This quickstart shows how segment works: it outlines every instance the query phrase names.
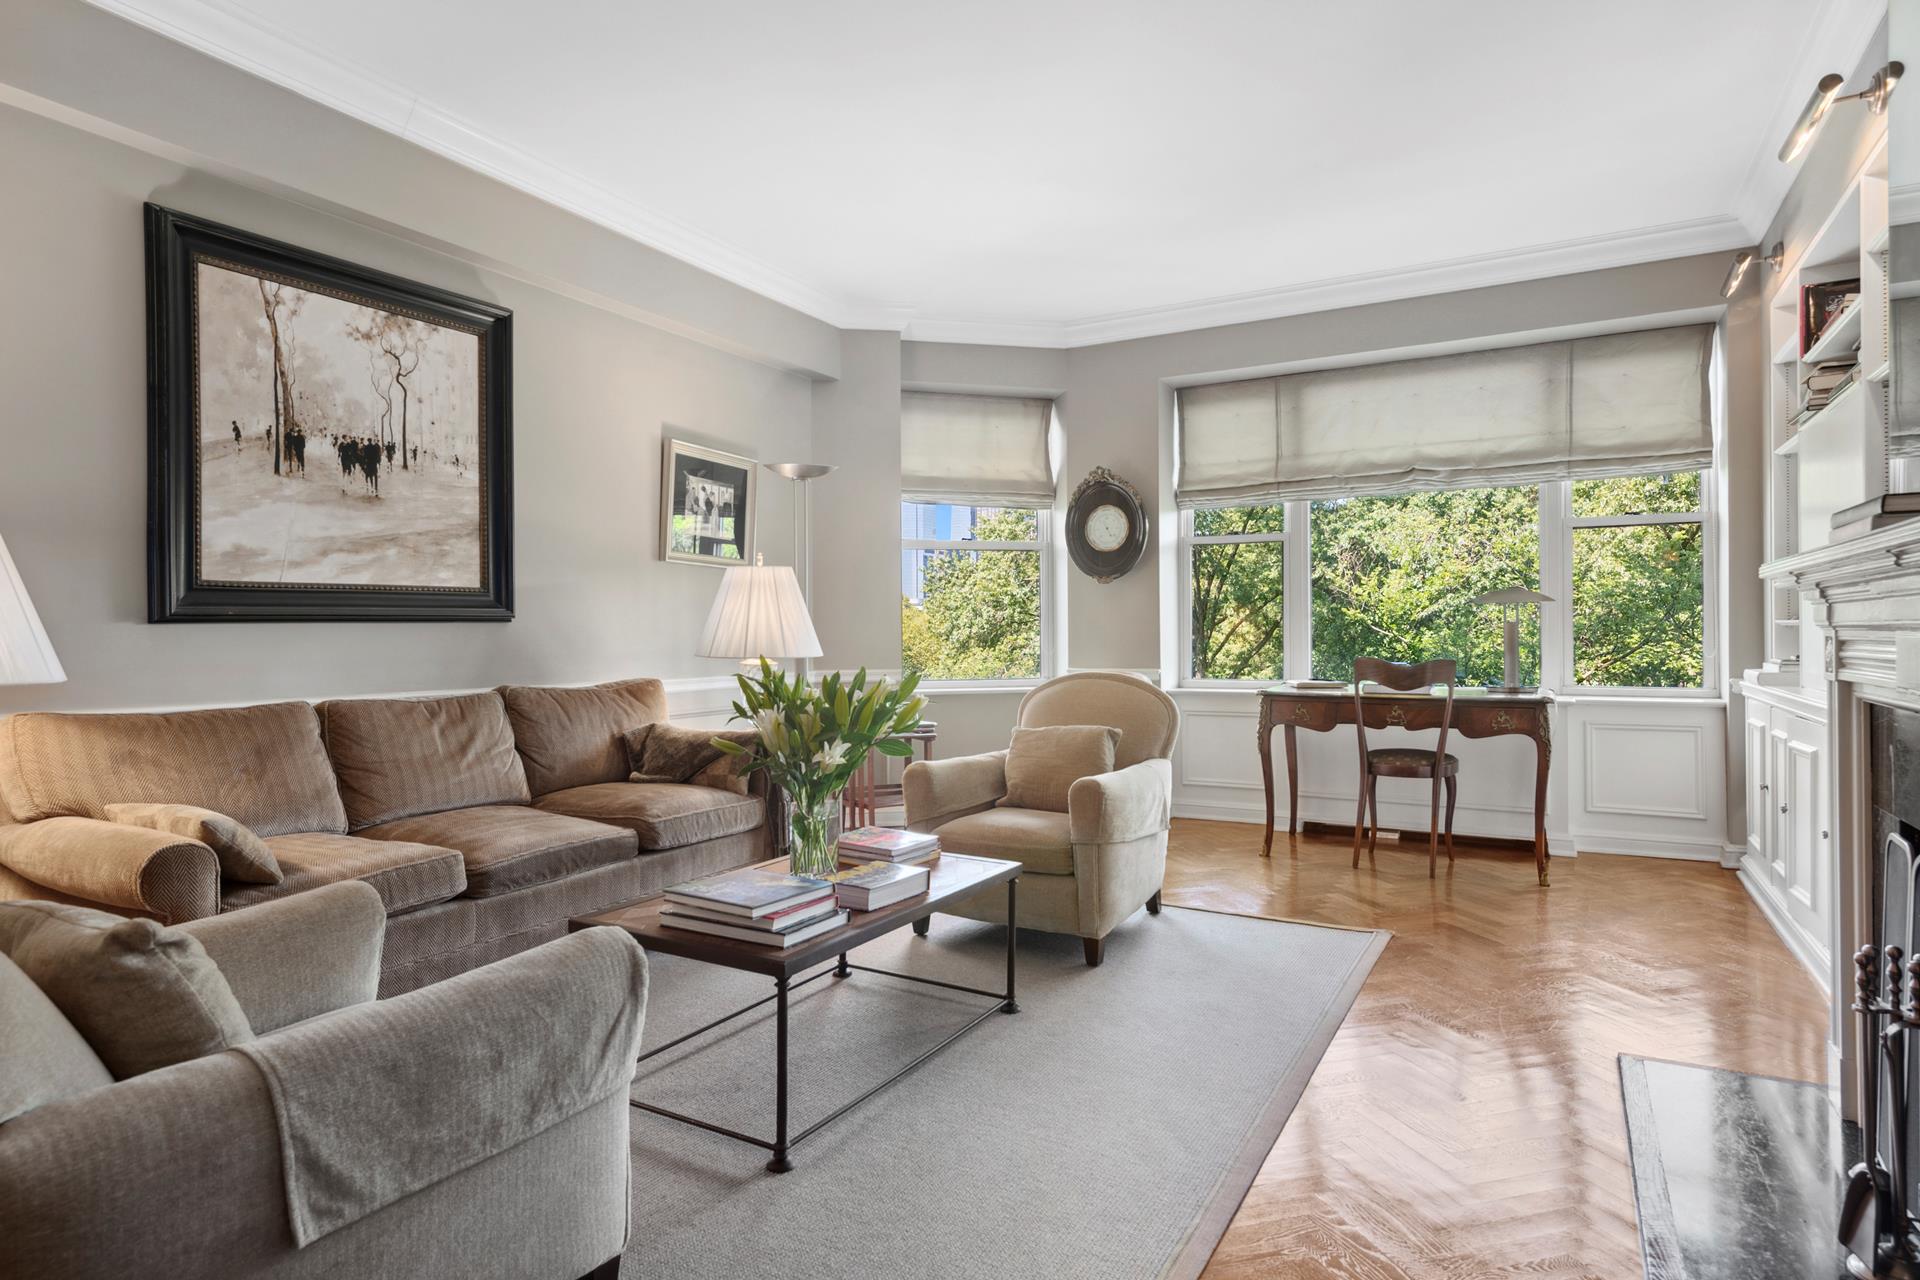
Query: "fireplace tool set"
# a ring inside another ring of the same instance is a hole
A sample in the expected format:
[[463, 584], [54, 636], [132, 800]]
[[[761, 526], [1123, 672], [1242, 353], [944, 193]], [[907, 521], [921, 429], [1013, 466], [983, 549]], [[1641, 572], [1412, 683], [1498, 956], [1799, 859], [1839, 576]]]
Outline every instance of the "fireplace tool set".
[[[1840, 1242], [1849, 1249], [1848, 1270], [1862, 1280], [1920, 1280], [1920, 1225], [1911, 1214], [1910, 1193], [1913, 1186], [1908, 1147], [1912, 1134], [1909, 1037], [1920, 1027], [1920, 956], [1911, 957], [1899, 942], [1883, 946], [1863, 945], [1855, 955], [1857, 997], [1851, 1007], [1859, 1016], [1860, 1055], [1865, 1077], [1861, 1100], [1863, 1160], [1849, 1171], [1840, 1213]], [[1895, 886], [1894, 868], [1904, 871], [1909, 909], [1905, 937], [1909, 947], [1915, 942], [1913, 908], [1917, 866], [1908, 842], [1896, 834], [1887, 838], [1884, 885]]]

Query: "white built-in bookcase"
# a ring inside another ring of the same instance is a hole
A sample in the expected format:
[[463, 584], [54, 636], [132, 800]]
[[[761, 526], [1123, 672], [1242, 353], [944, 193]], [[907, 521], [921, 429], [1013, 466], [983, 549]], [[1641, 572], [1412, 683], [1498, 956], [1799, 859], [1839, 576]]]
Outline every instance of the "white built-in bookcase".
[[[1884, 141], [1870, 155], [1804, 249], [1786, 246], [1787, 259], [1768, 304], [1768, 334], [1773, 354], [1769, 394], [1768, 562], [1824, 545], [1830, 540], [1832, 514], [1888, 492], [1889, 335], [1887, 154]], [[1805, 616], [1792, 585], [1775, 580], [1768, 587], [1769, 630], [1767, 656], [1769, 666], [1792, 666], [1804, 656], [1803, 685], [1824, 688], [1817, 628]], [[1799, 348], [1799, 307], [1802, 286], [1859, 276], [1860, 298], [1803, 357]], [[1799, 407], [1801, 379], [1810, 364], [1842, 355], [1859, 341], [1861, 378], [1818, 413], [1794, 427], [1788, 423]]]

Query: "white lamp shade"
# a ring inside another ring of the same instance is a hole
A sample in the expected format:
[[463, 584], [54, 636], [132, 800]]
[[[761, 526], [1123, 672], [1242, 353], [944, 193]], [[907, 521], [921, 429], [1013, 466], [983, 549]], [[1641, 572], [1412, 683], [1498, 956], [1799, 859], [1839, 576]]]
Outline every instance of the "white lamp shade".
[[756, 565], [726, 568], [697, 650], [699, 656], [736, 659], [820, 657], [822, 650], [792, 567]]
[[1487, 605], [1511, 605], [1553, 602], [1554, 598], [1541, 592], [1521, 587], [1510, 587], [1487, 591], [1473, 598], [1473, 603]]
[[13, 685], [63, 683], [66, 676], [4, 542], [0, 538], [0, 684]]

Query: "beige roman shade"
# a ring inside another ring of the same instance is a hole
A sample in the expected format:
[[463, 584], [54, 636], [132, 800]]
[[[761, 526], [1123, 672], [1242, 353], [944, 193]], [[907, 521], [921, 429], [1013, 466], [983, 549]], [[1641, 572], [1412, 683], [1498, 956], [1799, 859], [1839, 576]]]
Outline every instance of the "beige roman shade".
[[1042, 508], [1053, 503], [1054, 487], [1047, 442], [1052, 402], [1042, 399], [908, 392], [902, 395], [902, 496], [908, 501]]
[[1708, 374], [1713, 326], [1695, 325], [1192, 387], [1179, 391], [1179, 501], [1182, 506], [1240, 504], [1426, 489], [1484, 486], [1707, 466], [1713, 454]]

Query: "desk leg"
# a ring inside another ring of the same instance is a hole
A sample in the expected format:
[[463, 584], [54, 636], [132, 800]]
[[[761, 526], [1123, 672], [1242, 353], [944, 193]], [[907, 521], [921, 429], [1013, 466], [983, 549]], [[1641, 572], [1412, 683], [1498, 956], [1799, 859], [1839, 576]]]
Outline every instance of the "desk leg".
[[1284, 742], [1289, 791], [1289, 842], [1291, 847], [1299, 828], [1298, 803], [1297, 732], [1295, 725], [1289, 721], [1284, 727]]
[[1548, 853], [1545, 818], [1552, 742], [1544, 725], [1535, 738], [1536, 748], [1536, 780], [1534, 800], [1534, 839], [1538, 880], [1541, 887], [1549, 886]]
[[1257, 731], [1258, 745], [1265, 804], [1266, 823], [1263, 835], [1262, 857], [1270, 857], [1275, 815], [1271, 744], [1272, 720], [1271, 702], [1262, 698]]

